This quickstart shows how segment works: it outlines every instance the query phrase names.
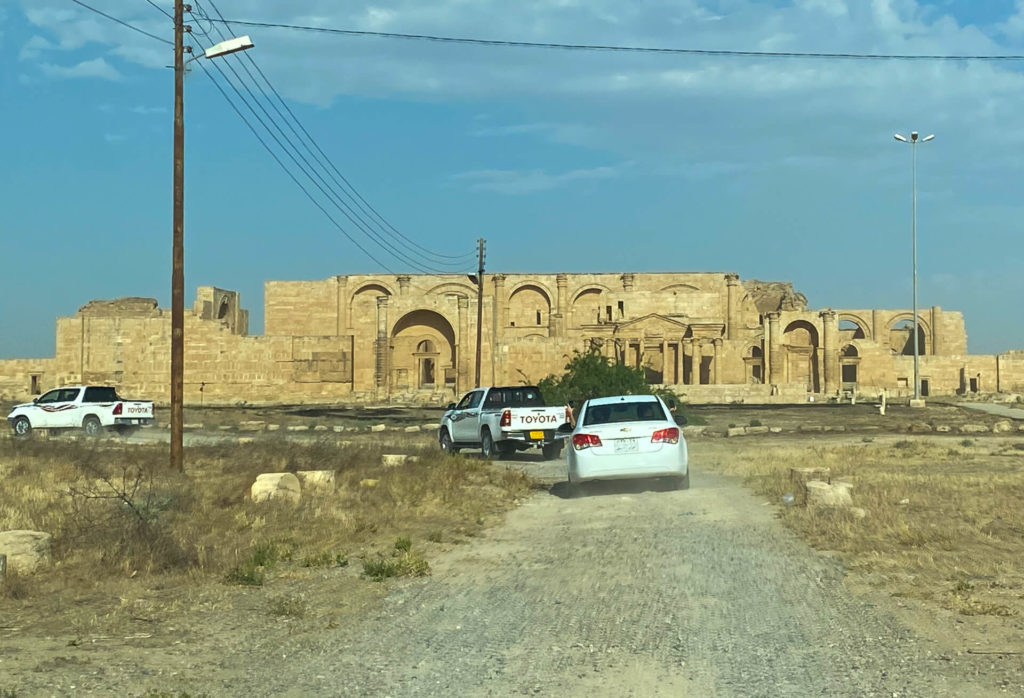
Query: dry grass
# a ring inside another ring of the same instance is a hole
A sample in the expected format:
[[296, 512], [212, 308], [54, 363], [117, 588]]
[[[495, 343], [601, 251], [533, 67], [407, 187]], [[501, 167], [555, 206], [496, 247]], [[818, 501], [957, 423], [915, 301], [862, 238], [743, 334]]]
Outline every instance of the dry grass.
[[[0, 616], [9, 603], [23, 611], [33, 604], [59, 616], [74, 607], [92, 607], [93, 618], [79, 621], [97, 624], [97, 619], [120, 612], [115, 606], [92, 603], [99, 597], [120, 598], [125, 606], [141, 590], [263, 584], [269, 578], [289, 578], [319, 569], [347, 567], [349, 557], [374, 562], [394, 552], [396, 537], [409, 542], [403, 554], [408, 565], [398, 574], [424, 574], [428, 568], [409, 556], [411, 547], [429, 554], [441, 539], [450, 544], [468, 540], [529, 492], [533, 483], [525, 476], [478, 460], [444, 456], [427, 437], [405, 441], [401, 450], [388, 446], [387, 451], [419, 455], [419, 461], [391, 469], [381, 466], [382, 447], [368, 444], [344, 447], [329, 439], [301, 445], [283, 439], [186, 449], [186, 474], [168, 472], [168, 446], [139, 446], [80, 440], [0, 440], [0, 530], [29, 529], [53, 533], [53, 565], [25, 584], [25, 577], [11, 576], [0, 594]], [[249, 488], [259, 473], [300, 470], [334, 470], [338, 488], [327, 494], [305, 493], [298, 507], [281, 504], [253, 504], [248, 497]], [[296, 607], [278, 603], [277, 615], [297, 616]], [[376, 479], [373, 487], [360, 483]]]
[[808, 447], [795, 444], [769, 448], [747, 444], [717, 465], [723, 470], [744, 476], [756, 491], [777, 503], [788, 492], [801, 501], [800, 487], [790, 479], [790, 467], [830, 467], [831, 477], [848, 477], [854, 481], [854, 504], [868, 511], [862, 520], [843, 510], [825, 510], [796, 506], [779, 510], [784, 522], [817, 548], [838, 551], [852, 568], [865, 574], [870, 581], [899, 595], [924, 599], [965, 614], [1015, 616], [1024, 613], [1024, 569], [1019, 565], [1024, 553], [1024, 459], [1014, 442], [996, 439], [956, 440], [925, 437]]

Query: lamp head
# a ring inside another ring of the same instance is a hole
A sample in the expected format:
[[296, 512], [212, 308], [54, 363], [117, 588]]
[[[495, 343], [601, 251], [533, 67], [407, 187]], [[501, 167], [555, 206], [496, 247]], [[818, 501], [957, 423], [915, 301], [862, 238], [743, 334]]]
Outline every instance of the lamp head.
[[901, 134], [897, 133], [898, 134], [894, 134], [894, 138], [898, 141], [903, 142], [907, 142], [907, 141], [906, 137], [902, 136]]
[[927, 142], [932, 140], [935, 138], [934, 134], [931, 134], [923, 138], [921, 142]]
[[912, 132], [911, 133], [911, 141], [915, 142], [918, 140], [919, 134], [918, 132], [914, 131]]

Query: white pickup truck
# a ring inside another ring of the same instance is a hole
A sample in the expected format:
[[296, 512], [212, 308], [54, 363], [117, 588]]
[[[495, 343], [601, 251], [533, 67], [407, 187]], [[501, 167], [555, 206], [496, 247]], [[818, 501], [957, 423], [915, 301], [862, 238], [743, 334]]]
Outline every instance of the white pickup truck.
[[122, 431], [154, 423], [153, 403], [149, 401], [127, 401], [118, 396], [113, 386], [63, 386], [49, 391], [29, 403], [16, 405], [7, 418], [14, 434], [20, 437], [28, 436], [33, 428], [46, 429], [81, 428], [88, 437], [99, 436], [108, 426]]
[[498, 454], [505, 456], [530, 448], [541, 448], [545, 458], [550, 459], [557, 457], [562, 448], [564, 438], [570, 433], [571, 411], [567, 406], [545, 406], [538, 388], [529, 386], [510, 386], [506, 387], [483, 387], [470, 391], [456, 404], [450, 404], [442, 417], [439, 432], [439, 443], [444, 452], [455, 453], [462, 448], [479, 448], [486, 459]]

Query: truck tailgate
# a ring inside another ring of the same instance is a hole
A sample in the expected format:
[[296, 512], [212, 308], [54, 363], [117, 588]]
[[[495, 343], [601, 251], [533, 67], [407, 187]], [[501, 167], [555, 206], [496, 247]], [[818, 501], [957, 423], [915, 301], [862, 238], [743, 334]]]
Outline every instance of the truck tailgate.
[[564, 407], [538, 407], [532, 408], [523, 407], [511, 409], [511, 422], [507, 429], [517, 430], [540, 429], [555, 429], [566, 421]]

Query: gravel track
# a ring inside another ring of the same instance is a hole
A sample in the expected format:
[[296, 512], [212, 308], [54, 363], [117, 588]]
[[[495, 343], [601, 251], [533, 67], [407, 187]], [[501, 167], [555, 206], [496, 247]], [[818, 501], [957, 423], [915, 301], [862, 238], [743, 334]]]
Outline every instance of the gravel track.
[[[894, 616], [844, 588], [842, 567], [831, 558], [811, 551], [784, 528], [768, 507], [734, 479], [695, 471], [691, 491], [659, 491], [628, 485], [602, 487], [579, 499], [562, 498], [562, 483], [529, 499], [486, 535], [433, 560], [431, 577], [393, 582], [384, 600], [356, 622], [338, 628], [288, 634], [248, 628], [240, 617], [223, 618], [221, 638], [211, 642], [195, 636], [179, 645], [144, 651], [139, 647], [109, 659], [103, 670], [51, 665], [21, 676], [19, 695], [138, 695], [150, 689], [209, 696], [508, 696], [973, 696], [1006, 695], [988, 684], [967, 683], [965, 669], [899, 623]], [[522, 458], [513, 464], [553, 483], [562, 479], [563, 464]]]
[[[976, 696], [990, 692], [959, 683], [942, 660], [891, 616], [848, 594], [842, 583], [842, 570], [829, 558], [814, 554], [782, 528], [770, 510], [731, 479], [694, 473], [694, 488], [686, 492], [634, 491], [619, 486], [573, 501], [547, 494], [532, 498], [487, 538], [453, 552], [435, 564], [432, 578], [400, 585], [367, 623], [310, 642], [279, 647], [283, 666], [274, 672], [261, 660], [246, 681], [245, 692], [255, 695], [452, 696], [551, 695], [680, 696]], [[240, 688], [236, 678], [221, 688], [233, 692]]]

